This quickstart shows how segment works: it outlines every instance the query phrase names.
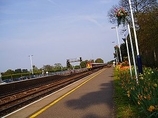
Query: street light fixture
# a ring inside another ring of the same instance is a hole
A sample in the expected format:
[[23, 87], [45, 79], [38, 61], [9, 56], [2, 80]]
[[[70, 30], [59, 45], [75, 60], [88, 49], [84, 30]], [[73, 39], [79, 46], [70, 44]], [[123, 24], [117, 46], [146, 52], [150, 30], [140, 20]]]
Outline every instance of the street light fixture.
[[116, 29], [117, 38], [118, 42], [118, 46], [120, 55], [120, 60], [122, 63], [122, 55], [120, 47], [120, 43], [119, 39], [118, 30], [117, 26], [115, 27], [111, 27], [111, 29]]

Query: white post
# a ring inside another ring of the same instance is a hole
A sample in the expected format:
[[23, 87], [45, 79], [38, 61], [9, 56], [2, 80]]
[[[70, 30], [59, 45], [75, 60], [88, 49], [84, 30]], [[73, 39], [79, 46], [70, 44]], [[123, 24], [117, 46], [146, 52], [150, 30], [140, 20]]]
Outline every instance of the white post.
[[129, 63], [130, 71], [131, 78], [133, 78], [132, 72], [131, 63], [129, 52], [129, 50], [127, 38], [125, 40], [127, 50], [128, 58]]
[[132, 52], [133, 61], [135, 73], [137, 84], [138, 82], [138, 77], [136, 64], [134, 51], [133, 47], [133, 43], [131, 33], [129, 24], [127, 24], [128, 31], [129, 35], [130, 41]]
[[113, 29], [115, 28], [116, 30], [117, 37], [119, 50], [120, 55], [120, 59], [122, 63], [122, 55], [120, 47], [120, 43], [119, 38], [118, 30], [117, 26], [115, 27], [110, 28]]
[[119, 35], [118, 32], [118, 27], [116, 25], [116, 30], [118, 42], [119, 50], [121, 62], [122, 62], [122, 55], [120, 47]]
[[29, 55], [30, 59], [31, 66], [31, 70], [32, 74], [34, 74], [33, 70], [33, 66], [32, 57], [34, 55]]
[[139, 54], [139, 50], [138, 45], [136, 32], [134, 20], [133, 13], [132, 9], [131, 0], [129, 0], [129, 4], [131, 13], [132, 22], [134, 34], [136, 47], [137, 57], [137, 61], [138, 69], [139, 73], [143, 73], [142, 67], [141, 58]]
[[132, 22], [134, 34], [136, 47], [137, 55], [139, 55], [139, 50], [138, 45], [136, 32], [134, 20], [132, 8], [131, 4], [131, 0], [129, 0], [130, 9], [131, 13], [130, 11], [131, 15]]

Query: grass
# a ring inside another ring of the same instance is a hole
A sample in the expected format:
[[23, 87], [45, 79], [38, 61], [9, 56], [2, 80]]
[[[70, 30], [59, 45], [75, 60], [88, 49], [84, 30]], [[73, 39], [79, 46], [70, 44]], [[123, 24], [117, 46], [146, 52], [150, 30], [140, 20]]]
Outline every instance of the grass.
[[127, 96], [128, 95], [125, 95], [124, 91], [121, 87], [119, 78], [117, 78], [116, 74], [118, 73], [115, 73], [114, 84], [114, 96], [115, 112], [115, 117], [118, 118], [141, 118], [140, 116], [139, 109], [131, 102]]

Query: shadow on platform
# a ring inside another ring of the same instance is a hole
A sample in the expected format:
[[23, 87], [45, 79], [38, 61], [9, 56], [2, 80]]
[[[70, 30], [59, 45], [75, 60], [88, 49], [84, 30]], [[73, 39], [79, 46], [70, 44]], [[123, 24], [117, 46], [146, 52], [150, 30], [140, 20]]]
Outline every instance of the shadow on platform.
[[[90, 92], [82, 96], [78, 99], [73, 99], [66, 102], [66, 105], [72, 109], [75, 110], [83, 110], [88, 108], [94, 105], [97, 106], [95, 105], [99, 105], [101, 104], [107, 106], [105, 110], [110, 111], [112, 111], [113, 107], [113, 81], [108, 81], [110, 82], [105, 82], [100, 85], [100, 90], [98, 91]], [[100, 118], [99, 116], [93, 113], [89, 113], [84, 117], [82, 118]], [[113, 77], [108, 77], [111, 78]], [[97, 108], [100, 109], [102, 108]], [[105, 116], [104, 118], [106, 118]]]

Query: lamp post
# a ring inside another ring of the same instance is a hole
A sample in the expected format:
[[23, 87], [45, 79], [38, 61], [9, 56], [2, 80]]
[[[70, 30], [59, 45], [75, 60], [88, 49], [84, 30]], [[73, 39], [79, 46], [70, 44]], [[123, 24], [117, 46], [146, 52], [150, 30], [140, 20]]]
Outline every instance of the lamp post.
[[33, 64], [32, 59], [33, 55], [29, 55], [31, 66], [31, 70], [32, 76], [34, 74], [33, 69]]
[[129, 51], [128, 43], [127, 38], [123, 38], [123, 39], [125, 42], [127, 50], [128, 59], [129, 63], [130, 71], [131, 78], [133, 78], [132, 72], [131, 63]]
[[140, 55], [139, 54], [139, 50], [138, 45], [136, 32], [134, 20], [133, 13], [132, 9], [131, 0], [129, 0], [130, 12], [131, 10], [130, 14], [131, 12], [131, 16], [133, 28], [135, 40], [136, 49], [137, 55], [137, 61], [138, 69], [139, 73], [143, 74], [142, 64]]
[[[114, 48], [114, 49], [116, 56], [115, 54], [116, 58], [115, 56], [116, 60], [115, 58], [116, 64], [118, 64], [119, 60], [117, 47], [119, 46], [115, 45]], [[114, 41], [111, 43], [116, 43]]]
[[118, 30], [117, 26], [115, 27], [111, 27], [111, 29], [116, 29], [117, 38], [118, 42], [118, 45], [120, 57], [120, 61], [122, 62], [122, 56], [120, 47], [120, 43], [119, 39]]
[[132, 52], [133, 61], [135, 73], [137, 84], [138, 82], [138, 75], [136, 65], [135, 57], [134, 53], [133, 44], [131, 33], [129, 24], [127, 24], [128, 31], [129, 35], [130, 41]]

